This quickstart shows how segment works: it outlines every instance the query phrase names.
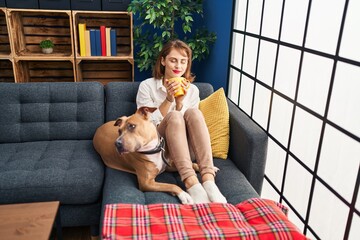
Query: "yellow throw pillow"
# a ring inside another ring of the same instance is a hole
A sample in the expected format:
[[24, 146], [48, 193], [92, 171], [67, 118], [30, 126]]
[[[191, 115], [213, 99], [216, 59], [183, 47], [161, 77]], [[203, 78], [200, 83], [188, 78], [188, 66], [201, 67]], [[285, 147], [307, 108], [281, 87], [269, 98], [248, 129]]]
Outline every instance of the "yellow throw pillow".
[[229, 112], [226, 98], [223, 87], [216, 91], [206, 98], [200, 101], [199, 106], [200, 111], [203, 113], [210, 135], [213, 157], [215, 157], [223, 159], [227, 159], [229, 144]]

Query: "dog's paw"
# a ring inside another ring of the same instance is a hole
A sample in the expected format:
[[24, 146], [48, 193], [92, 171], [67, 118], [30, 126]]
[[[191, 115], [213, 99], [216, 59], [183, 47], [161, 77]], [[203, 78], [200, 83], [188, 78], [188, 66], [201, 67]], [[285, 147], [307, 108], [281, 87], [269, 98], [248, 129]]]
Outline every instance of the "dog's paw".
[[215, 173], [216, 173], [221, 170], [219, 168], [214, 166], [213, 168]]
[[187, 192], [183, 191], [181, 193], [177, 195], [177, 196], [183, 205], [184, 204], [193, 204], [194, 202], [192, 198]]

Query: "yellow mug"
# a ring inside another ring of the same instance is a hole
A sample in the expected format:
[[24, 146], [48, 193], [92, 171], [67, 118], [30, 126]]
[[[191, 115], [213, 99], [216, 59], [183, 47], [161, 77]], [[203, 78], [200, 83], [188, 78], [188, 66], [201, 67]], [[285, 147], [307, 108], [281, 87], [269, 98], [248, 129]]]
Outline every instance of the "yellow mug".
[[[181, 84], [183, 80], [187, 80], [183, 77], [176, 77], [168, 79], [170, 83], [174, 82], [175, 81], [180, 83]], [[174, 97], [176, 97], [184, 95], [184, 90], [181, 86], [174, 95]]]

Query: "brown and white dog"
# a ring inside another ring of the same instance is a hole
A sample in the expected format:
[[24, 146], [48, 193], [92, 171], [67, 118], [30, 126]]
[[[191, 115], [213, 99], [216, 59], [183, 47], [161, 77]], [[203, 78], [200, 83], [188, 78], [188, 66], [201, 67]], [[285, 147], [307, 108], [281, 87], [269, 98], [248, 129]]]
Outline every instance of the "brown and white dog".
[[[155, 179], [157, 175], [164, 171], [177, 171], [172, 161], [165, 161], [163, 154], [164, 150], [162, 140], [158, 134], [156, 127], [149, 119], [150, 115], [157, 108], [141, 107], [132, 115], [128, 117], [124, 116], [119, 118], [115, 121], [108, 122], [99, 127], [94, 135], [93, 142], [95, 148], [102, 158], [104, 162], [108, 167], [132, 173], [137, 175], [140, 190], [145, 191], [158, 191], [167, 192], [177, 196], [183, 204], [189, 204], [193, 203], [191, 196], [177, 185], [173, 184], [156, 182]], [[198, 166], [194, 162], [193, 166], [195, 170], [198, 170]]]

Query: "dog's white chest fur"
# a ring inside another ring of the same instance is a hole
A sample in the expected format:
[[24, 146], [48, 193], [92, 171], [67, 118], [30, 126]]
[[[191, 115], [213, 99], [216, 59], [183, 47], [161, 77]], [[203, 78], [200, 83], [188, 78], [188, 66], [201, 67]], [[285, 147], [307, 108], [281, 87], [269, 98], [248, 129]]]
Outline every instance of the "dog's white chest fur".
[[[159, 174], [165, 171], [166, 165], [166, 164], [162, 158], [162, 151], [159, 151], [159, 152], [151, 154], [144, 154], [149, 160], [155, 164], [157, 169], [159, 170]], [[159, 141], [160, 140], [157, 139], [153, 140], [139, 150], [140, 151], [149, 151], [157, 147]]]

